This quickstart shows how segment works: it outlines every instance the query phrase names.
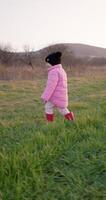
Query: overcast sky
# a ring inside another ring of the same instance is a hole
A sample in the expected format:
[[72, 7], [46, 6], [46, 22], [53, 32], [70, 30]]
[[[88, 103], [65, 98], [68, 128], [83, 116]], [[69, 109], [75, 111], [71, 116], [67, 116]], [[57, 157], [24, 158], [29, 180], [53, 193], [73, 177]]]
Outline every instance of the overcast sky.
[[83, 43], [106, 48], [106, 0], [0, 0], [0, 44], [11, 44], [14, 49], [18, 51], [23, 50], [23, 47], [25, 44], [36, 50], [44, 47], [50, 44], [59, 43]]

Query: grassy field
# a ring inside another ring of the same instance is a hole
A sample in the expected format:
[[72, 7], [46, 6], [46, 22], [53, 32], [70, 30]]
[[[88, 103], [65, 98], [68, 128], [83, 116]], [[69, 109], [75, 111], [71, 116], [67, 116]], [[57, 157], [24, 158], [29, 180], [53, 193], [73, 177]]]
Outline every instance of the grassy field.
[[75, 113], [76, 119], [75, 123], [70, 123], [64, 120], [56, 110], [55, 113], [55, 122], [47, 126], [44, 116], [44, 106], [40, 99], [46, 80], [24, 81], [1, 81], [0, 84], [0, 200], [105, 200], [106, 198], [105, 188], [106, 158], [105, 152], [106, 152], [105, 138], [106, 131], [105, 120], [106, 115], [105, 111], [106, 107], [106, 95], [105, 91], [106, 87], [106, 76], [103, 74], [95, 74], [90, 76], [68, 78], [69, 94], [69, 108]]

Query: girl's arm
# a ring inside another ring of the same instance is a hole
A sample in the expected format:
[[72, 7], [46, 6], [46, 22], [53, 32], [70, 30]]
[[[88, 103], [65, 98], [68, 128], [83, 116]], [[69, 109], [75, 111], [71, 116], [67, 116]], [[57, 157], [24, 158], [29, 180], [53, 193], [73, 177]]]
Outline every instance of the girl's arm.
[[58, 82], [58, 73], [55, 71], [50, 71], [48, 75], [48, 79], [47, 82], [46, 87], [41, 97], [44, 101], [48, 101], [51, 97], [55, 89]]

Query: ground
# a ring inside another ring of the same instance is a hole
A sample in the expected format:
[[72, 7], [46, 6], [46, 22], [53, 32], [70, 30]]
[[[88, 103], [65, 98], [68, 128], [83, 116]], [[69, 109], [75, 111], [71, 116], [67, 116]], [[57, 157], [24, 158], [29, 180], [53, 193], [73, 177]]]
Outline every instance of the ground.
[[46, 81], [45, 79], [30, 81], [0, 81], [0, 200], [105, 200], [105, 175], [106, 169], [105, 154], [106, 150], [105, 139], [106, 125], [105, 123], [106, 95], [105, 91], [106, 87], [106, 77], [103, 73], [99, 74], [94, 73], [89, 76], [86, 75], [81, 77], [68, 77], [69, 99], [69, 109], [75, 113], [76, 121], [73, 123], [67, 122], [55, 109], [55, 122], [47, 126], [44, 114], [44, 106], [41, 101], [40, 97], [43, 91]]

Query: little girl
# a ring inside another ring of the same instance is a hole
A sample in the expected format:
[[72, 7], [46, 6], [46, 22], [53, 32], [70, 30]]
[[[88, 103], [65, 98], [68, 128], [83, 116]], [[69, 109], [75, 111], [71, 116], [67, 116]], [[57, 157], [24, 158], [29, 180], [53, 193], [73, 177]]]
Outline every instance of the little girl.
[[53, 107], [57, 107], [59, 112], [68, 120], [70, 121], [74, 120], [74, 113], [69, 111], [67, 107], [68, 105], [68, 99], [67, 82], [67, 77], [66, 73], [61, 64], [61, 59], [62, 53], [60, 52], [55, 52], [47, 56], [45, 60], [50, 66], [48, 70], [48, 78], [47, 82], [46, 87], [41, 97], [41, 98], [45, 104], [45, 110], [46, 118], [48, 122], [52, 122], [54, 119]]

